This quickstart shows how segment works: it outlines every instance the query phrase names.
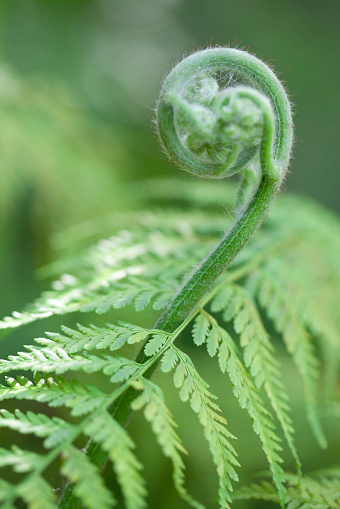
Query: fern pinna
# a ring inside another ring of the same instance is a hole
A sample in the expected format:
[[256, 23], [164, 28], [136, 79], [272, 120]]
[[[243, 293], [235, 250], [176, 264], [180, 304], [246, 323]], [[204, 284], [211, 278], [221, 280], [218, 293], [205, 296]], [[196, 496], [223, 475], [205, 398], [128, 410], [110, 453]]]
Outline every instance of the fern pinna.
[[[294, 436], [294, 426], [273, 330], [283, 341], [301, 377], [305, 395], [307, 417], [320, 447], [328, 445], [320, 417], [320, 379], [323, 383], [323, 402], [336, 409], [336, 387], [340, 361], [339, 318], [336, 308], [339, 298], [339, 222], [328, 212], [306, 199], [289, 195], [278, 198], [270, 216], [252, 240], [248, 241], [261, 225], [285, 179], [292, 145], [292, 124], [289, 101], [280, 82], [266, 65], [247, 52], [226, 48], [205, 49], [186, 58], [174, 68], [164, 82], [156, 112], [156, 128], [165, 151], [175, 163], [196, 176], [218, 179], [236, 174], [240, 176], [239, 191], [235, 192], [235, 184], [185, 180], [152, 180], [130, 188], [140, 206], [137, 211], [120, 215], [121, 231], [74, 256], [43, 269], [44, 274], [56, 278], [51, 288], [24, 310], [2, 320], [0, 328], [4, 331], [57, 314], [103, 312], [134, 305], [136, 311], [164, 310], [155, 323], [146, 328], [123, 321], [104, 326], [80, 325], [74, 330], [63, 325], [61, 332], [46, 333], [23, 351], [0, 362], [1, 373], [9, 373], [0, 386], [1, 400], [26, 400], [41, 404], [41, 413], [10, 408], [1, 410], [0, 427], [41, 438], [43, 449], [27, 450], [17, 445], [0, 449], [0, 466], [12, 468], [19, 478], [14, 484], [5, 477], [0, 483], [0, 499], [4, 508], [12, 509], [19, 498], [28, 508], [111, 508], [122, 498], [127, 509], [147, 508], [147, 491], [137, 447], [126, 428], [131, 412], [141, 411], [150, 425], [160, 448], [173, 465], [173, 482], [179, 496], [192, 507], [203, 508], [198, 495], [189, 494], [185, 482], [185, 448], [161, 387], [151, 379], [154, 372], [171, 373], [181, 401], [188, 402], [204, 432], [218, 476], [218, 506], [228, 509], [234, 498], [258, 498], [290, 507], [340, 507], [338, 489], [339, 469], [330, 470], [316, 477], [304, 476]], [[205, 348], [229, 382], [239, 406], [246, 411], [268, 462], [272, 480], [232, 492], [241, 472], [231, 415], [228, 424], [211, 389], [190, 356], [175, 340], [190, 329], [194, 346]], [[101, 472], [107, 461], [112, 465], [119, 488], [119, 493], [106, 484]], [[295, 475], [284, 472], [282, 451], [286, 444], [296, 466]], [[48, 479], [48, 468], [57, 461], [63, 488]], [[104, 386], [83, 382], [84, 374], [99, 374], [106, 379]], [[145, 209], [144, 202], [162, 198], [162, 208]], [[223, 214], [217, 204], [223, 202], [232, 213]], [[137, 358], [132, 358], [137, 344], [141, 345]], [[177, 208], [167, 201], [176, 198]], [[107, 220], [111, 230], [115, 222]]]

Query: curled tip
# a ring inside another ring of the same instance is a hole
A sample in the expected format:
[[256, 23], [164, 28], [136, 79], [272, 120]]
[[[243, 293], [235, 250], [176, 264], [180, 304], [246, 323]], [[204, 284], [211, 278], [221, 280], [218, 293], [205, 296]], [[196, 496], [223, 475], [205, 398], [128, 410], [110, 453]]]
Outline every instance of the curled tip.
[[215, 48], [198, 52], [186, 58], [173, 69], [165, 80], [157, 106], [156, 122], [159, 138], [167, 154], [179, 167], [193, 174], [204, 177], [220, 178], [232, 175], [244, 169], [253, 160], [259, 159], [263, 169], [270, 171], [275, 167], [283, 174], [288, 165], [292, 142], [292, 125], [289, 101], [281, 84], [269, 67], [255, 57], [243, 51], [227, 48]]

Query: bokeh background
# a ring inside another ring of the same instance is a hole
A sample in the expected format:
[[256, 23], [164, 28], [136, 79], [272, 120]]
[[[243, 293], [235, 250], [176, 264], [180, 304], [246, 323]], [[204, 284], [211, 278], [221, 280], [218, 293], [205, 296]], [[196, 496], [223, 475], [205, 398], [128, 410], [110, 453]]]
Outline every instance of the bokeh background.
[[[182, 55], [207, 45], [228, 45], [248, 49], [272, 65], [285, 83], [295, 106], [296, 143], [287, 188], [311, 196], [335, 211], [340, 212], [339, 132], [340, 44], [340, 2], [334, 0], [153, 0], [13, 0], [0, 2], [0, 286], [0, 314], [4, 316], [33, 298], [48, 284], [36, 276], [36, 270], [70, 248], [61, 233], [80, 222], [133, 207], [133, 198], [122, 191], [125, 183], [153, 176], [178, 175], [160, 150], [152, 128], [152, 109], [157, 98], [162, 77]], [[150, 488], [150, 507], [182, 507], [168, 482], [169, 464], [163, 462], [147, 428], [140, 421], [132, 425], [147, 463], [146, 472]], [[208, 453], [198, 430], [181, 406], [179, 420], [191, 452], [189, 485], [209, 503], [216, 485], [212, 466], [207, 471]], [[245, 466], [244, 483], [252, 472], [266, 468], [260, 449], [252, 435], [246, 416], [238, 410], [230, 395], [223, 393], [222, 406], [233, 416], [234, 430], [240, 438], [241, 461]], [[298, 439], [309, 468], [335, 461], [334, 450], [320, 454], [305, 429], [304, 414], [298, 412]], [[1, 345], [2, 356], [14, 352], [35, 334], [41, 334], [48, 325], [39, 323], [12, 334]], [[198, 359], [208, 379], [211, 368], [208, 360]], [[234, 507], [264, 507], [264, 503], [238, 504]], [[50, 331], [61, 322], [56, 319], [48, 324]], [[293, 403], [297, 411], [302, 403], [297, 395]], [[290, 380], [292, 393], [296, 382], [293, 374]], [[179, 401], [170, 393], [175, 409]], [[214, 373], [217, 386], [222, 383]]]

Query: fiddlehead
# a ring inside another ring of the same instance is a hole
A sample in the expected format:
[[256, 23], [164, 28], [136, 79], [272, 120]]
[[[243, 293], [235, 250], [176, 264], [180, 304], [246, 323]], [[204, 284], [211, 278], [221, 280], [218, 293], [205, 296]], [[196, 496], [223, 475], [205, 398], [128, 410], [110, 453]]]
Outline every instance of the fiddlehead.
[[167, 154], [181, 168], [195, 175], [212, 178], [221, 178], [241, 171], [258, 153], [263, 172], [284, 174], [288, 165], [292, 143], [292, 122], [289, 102], [281, 84], [272, 71], [262, 62], [246, 52], [229, 48], [214, 48], [195, 53], [182, 61], [172, 70], [164, 82], [157, 106], [156, 121], [160, 140]]
[[236, 215], [237, 219], [233, 227], [227, 231], [220, 243], [197, 268], [170, 305], [157, 325], [172, 330], [198, 302], [237, 255], [251, 236], [261, 224], [282, 184], [287, 171], [292, 144], [292, 119], [289, 101], [281, 84], [274, 74], [263, 62], [243, 51], [227, 48], [214, 48], [196, 53], [183, 60], [171, 71], [164, 83], [157, 106], [156, 120], [159, 137], [166, 153], [181, 168], [200, 177], [221, 178], [241, 173], [247, 199]]

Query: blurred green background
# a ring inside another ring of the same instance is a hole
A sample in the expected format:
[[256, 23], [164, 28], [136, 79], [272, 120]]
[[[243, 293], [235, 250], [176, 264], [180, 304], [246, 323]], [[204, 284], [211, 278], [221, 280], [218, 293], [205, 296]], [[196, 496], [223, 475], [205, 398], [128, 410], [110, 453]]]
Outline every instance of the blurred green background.
[[[340, 3], [335, 0], [234, 0], [21, 0], [0, 2], [0, 231], [0, 308], [2, 317], [34, 298], [47, 284], [34, 276], [35, 269], [59, 256], [58, 233], [81, 221], [133, 207], [132, 197], [122, 192], [124, 183], [152, 176], [178, 176], [161, 151], [152, 128], [152, 110], [158, 95], [162, 77], [182, 55], [207, 45], [230, 45], [249, 50], [272, 65], [285, 83], [295, 106], [296, 143], [287, 188], [310, 195], [336, 211], [340, 212], [338, 151], [340, 18]], [[208, 504], [216, 486], [212, 465], [207, 477], [208, 451], [189, 414], [178, 410], [178, 401], [170, 391], [170, 397], [191, 453], [189, 483], [197, 494], [200, 490]], [[150, 507], [182, 507], [167, 480], [170, 471], [167, 463], [163, 462], [147, 428], [132, 425], [143, 456], [148, 459], [146, 473], [150, 486]], [[246, 467], [243, 481], [247, 482], [250, 473], [267, 467], [247, 420], [230, 397], [224, 395], [221, 405], [232, 418], [234, 431], [239, 436], [241, 461]], [[298, 412], [298, 438], [309, 468], [335, 461], [331, 451], [320, 454], [305, 428], [304, 416]], [[45, 324], [38, 324], [17, 332], [1, 344], [2, 355], [13, 352], [35, 334], [44, 331]], [[300, 408], [302, 395], [294, 394], [295, 379], [287, 365], [296, 410]], [[209, 360], [197, 359], [206, 373], [209, 380]], [[264, 507], [263, 503], [239, 504], [234, 507]], [[61, 321], [56, 319], [47, 326], [53, 330]], [[214, 374], [217, 387], [222, 381]]]

